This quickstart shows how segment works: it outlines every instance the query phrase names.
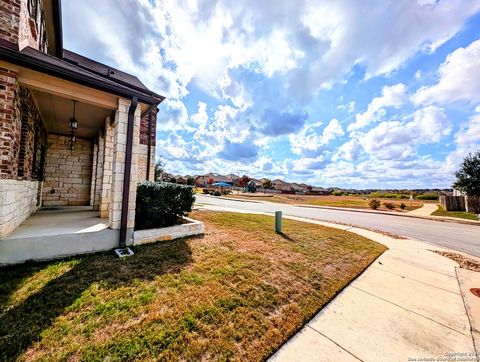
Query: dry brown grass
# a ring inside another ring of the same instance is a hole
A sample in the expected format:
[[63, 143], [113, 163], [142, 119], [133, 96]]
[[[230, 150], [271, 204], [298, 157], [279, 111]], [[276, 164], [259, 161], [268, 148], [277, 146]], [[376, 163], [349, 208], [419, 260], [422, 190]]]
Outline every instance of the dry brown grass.
[[450, 259], [458, 263], [460, 267], [461, 268], [477, 272], [480, 272], [480, 259], [475, 259], [458, 253], [441, 251], [437, 251], [433, 250], [433, 252], [434, 252]]
[[[239, 193], [226, 196], [232, 198], [238, 198], [252, 200], [256, 200], [289, 204], [294, 204], [320, 206], [341, 207], [363, 209], [370, 209], [368, 203], [371, 198], [359, 196], [335, 196], [331, 195], [325, 196], [303, 195], [275, 194], [272, 196], [262, 196], [256, 195], [253, 197], [246, 194]], [[395, 212], [405, 212], [422, 207], [425, 202], [430, 202], [432, 201], [418, 200], [410, 201], [403, 199], [397, 199], [375, 198], [381, 202], [381, 207], [377, 210]], [[395, 204], [395, 209], [391, 210], [384, 206], [385, 202]], [[405, 210], [401, 210], [400, 206], [403, 202], [407, 206]]]
[[92, 255], [64, 261], [20, 266], [0, 270], [0, 360], [85, 360], [89, 361], [120, 360], [227, 360], [258, 361], [268, 357], [378, 256], [384, 251], [385, 247], [365, 238], [339, 230], [290, 220], [284, 220], [284, 235], [273, 233], [273, 218], [268, 216], [209, 212], [194, 212], [191, 216], [206, 223], [205, 237], [164, 242], [135, 248], [135, 257], [117, 261], [110, 253]]

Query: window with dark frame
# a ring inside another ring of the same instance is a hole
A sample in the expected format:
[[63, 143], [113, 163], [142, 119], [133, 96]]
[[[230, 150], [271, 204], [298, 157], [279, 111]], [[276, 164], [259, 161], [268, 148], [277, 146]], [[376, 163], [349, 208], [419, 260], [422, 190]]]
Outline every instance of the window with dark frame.
[[29, 15], [34, 18], [35, 22], [37, 17], [38, 4], [38, 0], [28, 0], [28, 7]]
[[44, 14], [42, 9], [40, 12], [40, 20], [41, 21], [37, 22], [37, 29], [40, 39], [40, 43], [42, 38], [41, 39], [42, 32], [44, 28]]
[[33, 153], [32, 160], [32, 169], [31, 167], [32, 173], [32, 178], [36, 179], [38, 178], [39, 164], [39, 160], [37, 160], [38, 156], [39, 136], [39, 128], [35, 126], [34, 133]]

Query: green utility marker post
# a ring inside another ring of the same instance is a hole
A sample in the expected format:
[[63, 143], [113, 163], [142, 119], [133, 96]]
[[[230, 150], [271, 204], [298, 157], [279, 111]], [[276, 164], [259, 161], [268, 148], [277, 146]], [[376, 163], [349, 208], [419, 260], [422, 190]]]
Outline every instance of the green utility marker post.
[[282, 233], [282, 211], [276, 211], [275, 214], [275, 232], [278, 233]]

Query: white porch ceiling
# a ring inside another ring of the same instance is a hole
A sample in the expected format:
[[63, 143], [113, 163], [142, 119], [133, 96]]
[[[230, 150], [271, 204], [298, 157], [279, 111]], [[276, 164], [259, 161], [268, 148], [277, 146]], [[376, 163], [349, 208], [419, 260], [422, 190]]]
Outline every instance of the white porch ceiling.
[[[73, 99], [64, 98], [59, 96], [36, 90], [30, 90], [38, 107], [42, 118], [46, 125], [48, 132], [57, 134], [70, 135], [69, 121], [73, 114]], [[75, 117], [78, 122], [78, 127], [76, 134], [78, 137], [91, 138], [95, 137], [104, 125], [105, 119], [108, 116], [114, 117], [115, 112], [111, 110], [85, 103], [76, 102], [76, 113]]]

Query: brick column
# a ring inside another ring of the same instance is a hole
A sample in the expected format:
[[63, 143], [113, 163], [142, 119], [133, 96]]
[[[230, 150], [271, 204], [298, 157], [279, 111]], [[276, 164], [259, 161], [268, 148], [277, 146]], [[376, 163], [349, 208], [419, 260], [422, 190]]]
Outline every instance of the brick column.
[[20, 143], [21, 120], [20, 107], [20, 101], [18, 97], [19, 91], [18, 85], [16, 79], [16, 73], [10, 70], [0, 67], [0, 90], [2, 95], [0, 98], [0, 178], [9, 179], [17, 179], [18, 162]]
[[0, 39], [8, 41], [14, 44], [17, 44], [19, 40], [20, 14], [21, 4], [21, 0], [11, 0], [9, 1], [2, 1], [0, 8]]
[[[111, 201], [109, 213], [109, 226], [113, 229], [120, 229], [123, 185], [125, 167], [126, 145], [127, 131], [129, 100], [120, 99], [118, 109], [115, 116], [114, 128], [113, 147], [112, 177], [111, 190]], [[138, 166], [140, 123], [140, 106], [138, 106], [134, 116], [133, 142], [131, 172], [129, 207], [127, 227], [132, 229], [134, 226], [136, 197], [136, 190]]]

